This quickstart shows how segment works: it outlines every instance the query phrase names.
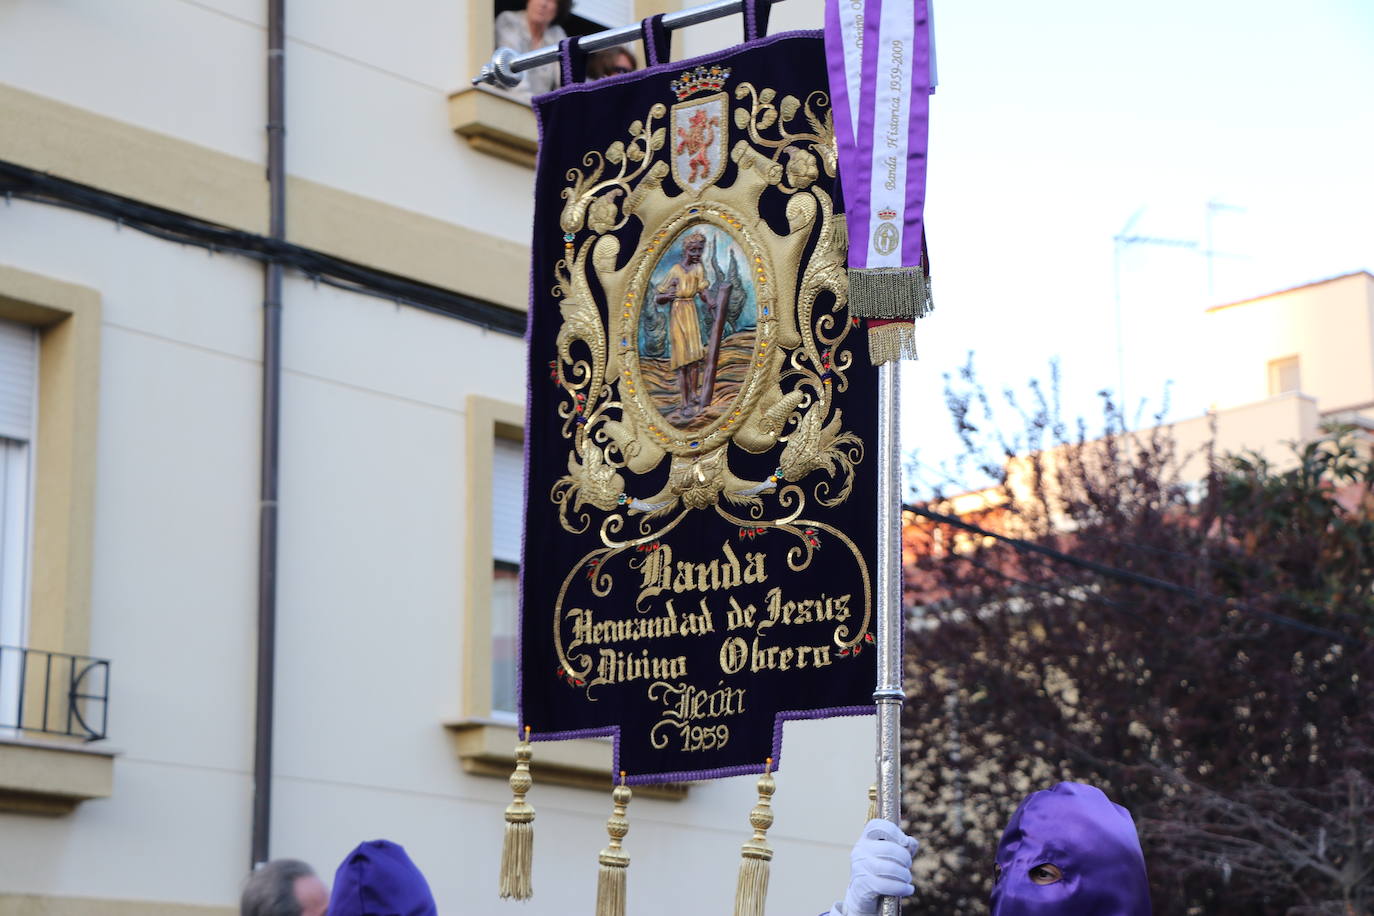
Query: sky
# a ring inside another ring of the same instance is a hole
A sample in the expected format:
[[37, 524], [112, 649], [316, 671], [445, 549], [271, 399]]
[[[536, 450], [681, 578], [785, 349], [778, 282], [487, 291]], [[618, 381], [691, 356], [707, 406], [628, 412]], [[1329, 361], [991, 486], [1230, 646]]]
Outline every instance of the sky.
[[[944, 374], [957, 370], [971, 352], [992, 393], [1046, 375], [1051, 359], [1060, 363], [1069, 414], [1099, 415], [1095, 391], [1124, 388], [1128, 406], [1149, 398], [1152, 414], [1169, 382], [1173, 418], [1201, 415], [1209, 405], [1206, 354], [1226, 342], [1207, 338], [1204, 308], [1374, 266], [1374, 1], [1312, 0], [1298, 5], [1261, 0], [1160, 0], [1147, 4], [1078, 0], [1030, 3], [1001, 0], [935, 0], [939, 88], [932, 103], [927, 221], [937, 311], [917, 326], [922, 359], [903, 375], [903, 443], [930, 466], [954, 448], [942, 396]], [[1117, 246], [1112, 239], [1125, 233], [1168, 241]], [[1223, 205], [1211, 211], [1211, 280], [1206, 259], [1209, 201]], [[1118, 288], [1123, 344], [1118, 358]]]
[[[1152, 417], [1169, 385], [1172, 419], [1199, 416], [1209, 407], [1207, 354], [1226, 343], [1208, 337], [1205, 308], [1374, 266], [1374, 0], [1153, 0], [1149, 4], [1104, 0], [933, 0], [939, 87], [932, 101], [926, 218], [936, 311], [917, 325], [921, 359], [902, 373], [903, 444], [931, 468], [957, 451], [943, 396], [943, 375], [959, 370], [971, 354], [991, 393], [1048, 377], [1051, 360], [1059, 363], [1066, 414], [1100, 419], [1098, 390], [1124, 391], [1129, 416]], [[736, 20], [686, 30], [680, 56], [694, 56], [739, 40]], [[773, 30], [819, 27], [823, 0], [785, 0], [773, 13]], [[1116, 246], [1121, 233], [1170, 242]], [[1209, 201], [1220, 206], [1211, 211], [1211, 280], [1207, 251]]]

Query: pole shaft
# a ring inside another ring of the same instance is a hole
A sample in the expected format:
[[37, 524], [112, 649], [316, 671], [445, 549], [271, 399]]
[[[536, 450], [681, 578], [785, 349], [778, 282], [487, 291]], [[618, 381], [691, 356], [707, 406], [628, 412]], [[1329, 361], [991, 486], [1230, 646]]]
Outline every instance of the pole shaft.
[[[902, 680], [902, 619], [900, 409], [900, 361], [891, 361], [879, 367], [878, 486], [878, 532], [876, 633], [878, 668], [875, 698], [878, 718], [877, 759], [878, 816], [901, 825], [900, 724], [903, 699]], [[882, 898], [880, 916], [897, 916], [898, 898]]]

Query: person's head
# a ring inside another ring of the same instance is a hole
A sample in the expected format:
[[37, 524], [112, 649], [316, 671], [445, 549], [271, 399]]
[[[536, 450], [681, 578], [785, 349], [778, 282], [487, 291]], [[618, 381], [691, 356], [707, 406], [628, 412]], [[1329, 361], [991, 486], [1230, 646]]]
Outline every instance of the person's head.
[[1014, 813], [1003, 834], [996, 856], [996, 881], [991, 896], [993, 916], [1150, 916], [1152, 912], [1144, 860], [1133, 820], [1125, 808], [1111, 802], [1100, 789], [1079, 783], [1062, 782], [1050, 789], [1030, 794]]
[[706, 241], [704, 234], [698, 231], [694, 231], [685, 237], [683, 241], [683, 255], [687, 264], [692, 265], [700, 262]]
[[325, 916], [329, 898], [328, 890], [308, 864], [294, 859], [277, 859], [266, 863], [254, 870], [247, 880], [240, 901], [240, 916]]
[[593, 80], [632, 72], [638, 68], [631, 51], [622, 46], [618, 46], [594, 52], [588, 57], [587, 66], [587, 78]]
[[336, 872], [327, 916], [371, 916], [375, 914], [396, 914], [400, 916], [437, 916], [437, 907], [425, 878], [400, 846], [385, 840], [374, 840], [360, 844], [346, 856]]
[[526, 0], [525, 12], [527, 18], [532, 25], [536, 25], [541, 29], [545, 29], [553, 24], [563, 22], [571, 10], [572, 0]]

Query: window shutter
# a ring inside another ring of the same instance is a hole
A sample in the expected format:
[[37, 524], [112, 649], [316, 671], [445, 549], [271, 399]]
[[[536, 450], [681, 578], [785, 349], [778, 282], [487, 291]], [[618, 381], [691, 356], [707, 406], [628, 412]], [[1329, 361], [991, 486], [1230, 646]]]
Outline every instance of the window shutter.
[[492, 510], [492, 543], [494, 560], [518, 564], [521, 558], [524, 503], [524, 468], [523, 443], [496, 436], [494, 444]]
[[33, 437], [33, 415], [36, 392], [37, 364], [37, 335], [32, 327], [0, 320], [0, 436], [26, 442]]

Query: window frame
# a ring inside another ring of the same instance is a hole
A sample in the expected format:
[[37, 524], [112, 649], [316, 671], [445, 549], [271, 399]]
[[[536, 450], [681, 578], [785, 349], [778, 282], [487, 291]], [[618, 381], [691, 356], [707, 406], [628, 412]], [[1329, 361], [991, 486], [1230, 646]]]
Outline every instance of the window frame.
[[38, 333], [37, 399], [34, 436], [30, 443], [30, 517], [27, 632], [30, 647], [89, 656], [92, 556], [99, 390], [101, 302], [97, 291], [0, 265], [0, 318], [34, 327]]
[[[1292, 393], [1299, 393], [1301, 389], [1301, 364], [1300, 355], [1295, 354], [1274, 359], [1268, 360], [1268, 393], [1270, 397], [1277, 397]], [[1292, 387], [1284, 388], [1282, 382], [1285, 372], [1291, 368], [1295, 383]]]
[[[492, 707], [492, 631], [491, 606], [494, 560], [491, 527], [492, 511], [492, 479], [496, 438], [524, 441], [524, 406], [479, 395], [469, 395], [466, 404], [465, 433], [465, 579], [463, 599], [460, 718], [443, 723], [450, 733], [462, 768], [469, 774], [507, 779], [513, 767], [512, 749], [517, 741], [517, 724], [508, 716], [496, 714]], [[534, 744], [534, 758], [538, 781], [604, 792], [609, 782], [613, 742], [608, 738], [583, 738]], [[685, 783], [636, 786], [636, 794], [672, 800], [684, 799], [689, 791]]]
[[464, 592], [464, 657], [461, 711], [464, 718], [470, 720], [500, 721], [506, 718], [493, 715], [491, 655], [492, 629], [491, 611], [494, 556], [491, 527], [493, 505], [491, 484], [495, 458], [495, 442], [497, 438], [524, 442], [524, 406], [471, 394], [467, 401], [466, 434], [467, 473], [466, 478], [467, 508], [465, 521], [466, 567], [468, 571]]
[[[33, 436], [29, 443], [29, 513], [26, 646], [76, 655], [89, 655], [102, 312], [100, 294], [94, 290], [0, 264], [0, 318], [36, 328], [38, 336], [37, 391]], [[84, 747], [75, 739], [0, 736], [0, 811], [64, 816], [84, 800], [112, 796], [114, 751]]]

